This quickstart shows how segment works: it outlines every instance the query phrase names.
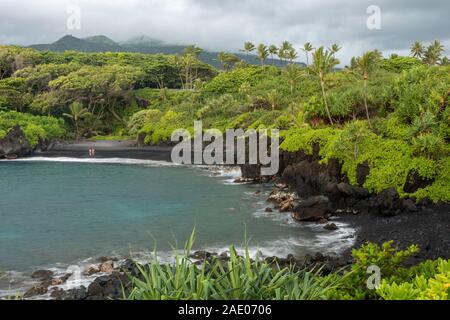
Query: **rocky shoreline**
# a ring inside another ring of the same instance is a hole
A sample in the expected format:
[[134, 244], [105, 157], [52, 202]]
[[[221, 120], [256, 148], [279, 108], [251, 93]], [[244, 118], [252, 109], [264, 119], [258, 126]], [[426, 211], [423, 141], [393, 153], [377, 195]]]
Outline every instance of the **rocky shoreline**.
[[[315, 222], [323, 225], [328, 230], [334, 230], [338, 227], [328, 220], [332, 217], [339, 217], [340, 221], [351, 224], [357, 231], [355, 248], [359, 247], [366, 242], [381, 244], [392, 239], [398, 247], [403, 249], [413, 244], [418, 245], [421, 250], [408, 263], [413, 264], [429, 259], [450, 258], [450, 203], [444, 203], [434, 204], [426, 199], [417, 202], [416, 199], [401, 198], [396, 189], [388, 189], [378, 194], [372, 194], [363, 187], [366, 178], [370, 172], [370, 168], [367, 164], [358, 166], [357, 171], [358, 186], [351, 185], [346, 176], [342, 174], [340, 163], [336, 160], [332, 160], [327, 164], [320, 164], [319, 148], [316, 144], [313, 148], [313, 155], [308, 155], [302, 152], [291, 153], [282, 151], [281, 155], [279, 176], [270, 178], [275, 181], [275, 188], [269, 199], [282, 212], [291, 212], [293, 219], [300, 222]], [[425, 181], [411, 171], [404, 187], [405, 192], [414, 192], [429, 185], [433, 181]], [[248, 165], [241, 166], [243, 180], [256, 182], [265, 181], [268, 177], [260, 177], [260, 166]], [[351, 256], [351, 249], [342, 254], [342, 259], [349, 260]]]
[[[94, 280], [87, 286], [82, 285], [76, 288], [66, 290], [61, 288], [74, 274], [68, 273], [58, 277], [52, 270], [38, 270], [32, 273], [31, 277], [39, 282], [24, 293], [23, 298], [28, 299], [42, 298], [54, 300], [92, 300], [125, 299], [130, 293], [132, 288], [131, 277], [136, 277], [144, 281], [140, 270], [146, 270], [149, 265], [139, 263], [129, 259], [120, 262], [115, 258], [103, 257], [98, 259], [97, 263], [87, 266], [83, 272], [84, 276], [96, 276]], [[293, 266], [298, 269], [308, 268], [312, 269], [318, 266], [322, 266], [322, 272], [326, 274], [338, 270], [348, 264], [348, 261], [336, 256], [326, 256], [319, 253], [315, 255], [307, 255], [301, 259], [296, 259], [292, 254], [284, 258], [276, 257], [266, 257], [264, 261], [282, 268]], [[195, 251], [188, 257], [193, 263], [199, 265], [206, 261], [210, 262], [213, 258], [217, 258], [220, 262], [225, 263], [229, 260], [229, 252], [224, 252], [219, 254], [205, 251]]]

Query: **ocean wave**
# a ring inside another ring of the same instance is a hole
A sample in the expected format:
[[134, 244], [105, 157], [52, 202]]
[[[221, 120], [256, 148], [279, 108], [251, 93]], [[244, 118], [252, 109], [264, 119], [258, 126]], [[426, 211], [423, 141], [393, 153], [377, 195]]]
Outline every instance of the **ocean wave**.
[[0, 161], [15, 162], [49, 162], [72, 163], [77, 163], [100, 164], [113, 164], [136, 165], [142, 165], [154, 167], [178, 167], [183, 165], [165, 161], [149, 160], [138, 159], [124, 158], [83, 158], [61, 157], [30, 157], [28, 158], [21, 158], [13, 160], [0, 160]]
[[236, 180], [240, 178], [242, 175], [241, 170], [239, 166], [234, 166], [204, 165], [200, 165], [202, 166], [197, 166], [195, 167], [205, 171], [211, 177], [216, 177], [223, 178], [222, 181], [224, 184], [231, 185], [237, 185]]
[[[334, 223], [339, 229], [332, 231], [325, 230], [323, 224], [311, 223], [307, 222], [303, 223], [294, 220], [290, 212], [284, 213], [279, 211], [272, 206], [274, 205], [268, 205], [274, 212], [266, 212], [265, 209], [259, 209], [253, 213], [253, 216], [257, 218], [269, 219], [283, 226], [301, 229], [307, 229], [313, 232], [314, 239], [304, 239], [300, 236], [297, 238], [292, 238], [287, 242], [295, 245], [297, 247], [303, 247], [306, 249], [324, 253], [338, 253], [354, 245], [355, 240], [356, 230], [346, 223], [340, 222], [338, 218], [335, 217], [331, 219], [330, 223]], [[281, 242], [280, 245], [284, 245]]]

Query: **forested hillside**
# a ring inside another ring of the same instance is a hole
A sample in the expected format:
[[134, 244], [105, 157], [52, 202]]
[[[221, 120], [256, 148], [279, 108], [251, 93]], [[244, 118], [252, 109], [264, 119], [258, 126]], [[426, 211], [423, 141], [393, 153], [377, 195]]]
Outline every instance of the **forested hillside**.
[[[170, 44], [143, 36], [131, 39], [120, 43], [116, 42], [105, 36], [101, 35], [81, 39], [70, 35], [66, 35], [52, 44], [40, 44], [32, 45], [29, 47], [41, 51], [65, 52], [66, 51], [89, 52], [129, 52], [151, 54], [167, 54], [172, 55], [183, 54], [184, 50], [191, 45]], [[199, 60], [220, 69], [223, 65], [218, 57], [219, 52], [215, 52], [203, 50], [199, 55]], [[233, 54], [238, 59], [244, 61], [249, 64], [255, 65], [259, 65], [260, 61], [257, 53], [252, 51], [240, 50], [247, 53], [237, 53]], [[268, 58], [271, 65], [282, 66], [285, 64], [282, 57], [280, 58], [277, 54], [273, 54]]]

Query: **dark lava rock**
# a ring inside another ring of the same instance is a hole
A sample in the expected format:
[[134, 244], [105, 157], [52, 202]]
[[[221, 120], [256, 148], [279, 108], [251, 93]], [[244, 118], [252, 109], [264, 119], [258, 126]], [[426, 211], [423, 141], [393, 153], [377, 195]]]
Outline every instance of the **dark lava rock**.
[[330, 224], [329, 224], [325, 226], [324, 227], [325, 230], [331, 231], [335, 231], [339, 229], [336, 224], [332, 223]]
[[415, 212], [419, 211], [419, 209], [416, 204], [412, 199], [402, 199], [401, 202], [401, 207], [405, 210], [409, 212]]
[[25, 298], [29, 298], [35, 296], [43, 295], [47, 293], [48, 291], [48, 285], [42, 284], [33, 287], [26, 291], [24, 295], [22, 296]]
[[120, 266], [120, 270], [132, 276], [137, 276], [141, 274], [141, 273], [138, 267], [143, 267], [130, 259], [126, 259]]
[[393, 188], [384, 191], [379, 194], [372, 199], [369, 203], [369, 208], [370, 212], [372, 212], [376, 214], [380, 214], [386, 216], [393, 216], [397, 215], [402, 211], [400, 197], [397, 191]]
[[0, 157], [20, 156], [19, 157], [27, 155], [32, 151], [28, 141], [23, 131], [19, 125], [16, 125], [10, 130], [4, 138], [0, 139]]
[[350, 197], [354, 199], [362, 199], [366, 198], [370, 195], [368, 191], [365, 189], [359, 186], [353, 186], [347, 183], [342, 182], [337, 185], [337, 188], [341, 194], [347, 197]]
[[55, 295], [57, 299], [66, 300], [85, 300], [88, 298], [88, 294], [86, 288], [83, 286], [79, 287], [81, 288], [75, 289], [71, 289], [64, 292], [58, 291], [56, 293], [52, 292], [52, 295]]
[[265, 209], [265, 212], [268, 213], [272, 213], [273, 211], [273, 209], [269, 207]]
[[241, 170], [241, 175], [243, 179], [248, 180], [252, 180], [257, 181], [261, 180], [261, 166], [259, 165], [245, 164], [240, 166]]
[[341, 168], [339, 162], [332, 159], [331, 158], [327, 165], [321, 164], [317, 161], [304, 160], [298, 163], [287, 166], [282, 175], [283, 181], [296, 190], [301, 197], [307, 197], [325, 194], [330, 183], [338, 183], [341, 179], [341, 173], [340, 175]]
[[434, 181], [433, 179], [428, 179], [422, 178], [419, 174], [414, 171], [412, 171], [408, 174], [407, 179], [403, 190], [407, 193], [414, 193], [420, 189], [425, 188], [431, 185]]
[[96, 300], [108, 298], [115, 299], [119, 299], [123, 297], [123, 292], [122, 288], [127, 287], [129, 283], [129, 279], [126, 275], [120, 274], [114, 274], [110, 276], [102, 276], [97, 278], [89, 285], [88, 289], [88, 293], [89, 299]]
[[37, 279], [43, 281], [47, 281], [52, 279], [54, 275], [54, 272], [49, 270], [39, 270], [34, 272], [33, 272], [31, 276], [33, 279]]
[[297, 205], [293, 210], [292, 216], [294, 220], [301, 221], [318, 221], [322, 219], [327, 219], [332, 211], [331, 205], [329, 199], [323, 196], [318, 196], [314, 197], [311, 197]]
[[192, 258], [201, 260], [205, 260], [210, 258], [214, 255], [212, 253], [205, 251], [197, 251], [192, 254], [191, 257]]
[[51, 292], [50, 297], [56, 300], [61, 300], [65, 297], [64, 296], [66, 293], [63, 289], [59, 288], [53, 288]]
[[359, 187], [363, 187], [364, 183], [365, 183], [366, 179], [370, 172], [370, 168], [367, 162], [363, 164], [358, 164], [356, 171], [356, 175], [357, 181]]

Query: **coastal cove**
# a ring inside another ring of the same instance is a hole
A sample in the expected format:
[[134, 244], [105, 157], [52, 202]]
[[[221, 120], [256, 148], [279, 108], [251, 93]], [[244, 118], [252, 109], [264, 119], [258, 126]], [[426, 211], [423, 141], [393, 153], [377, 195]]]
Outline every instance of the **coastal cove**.
[[[32, 272], [41, 269], [51, 270], [56, 274], [65, 275], [71, 265], [79, 266], [83, 270], [102, 257], [114, 257], [118, 262], [128, 257], [141, 262], [146, 262], [155, 248], [162, 261], [169, 261], [173, 255], [172, 246], [181, 249], [185, 240], [195, 227], [198, 235], [194, 249], [222, 253], [232, 244], [240, 247], [247, 237], [253, 254], [260, 250], [266, 257], [275, 256], [286, 257], [289, 253], [300, 259], [306, 255], [321, 252], [327, 254], [338, 253], [350, 248], [354, 241], [353, 230], [347, 224], [336, 221], [341, 229], [331, 232], [314, 223], [299, 224], [291, 218], [290, 213], [265, 212], [274, 206], [266, 201], [274, 183], [260, 184], [233, 183], [240, 176], [239, 168], [214, 168], [179, 166], [160, 160], [118, 158], [126, 152], [115, 143], [109, 143], [109, 148], [102, 150], [101, 143], [92, 143], [96, 147], [99, 157], [95, 159], [73, 157], [74, 153], [83, 152], [79, 145], [41, 153], [36, 153], [34, 157], [0, 161], [0, 174], [11, 183], [2, 187], [1, 193], [5, 198], [1, 214], [2, 222], [0, 233], [2, 245], [0, 252], [1, 270], [6, 272], [6, 278], [0, 280], [0, 291], [8, 294], [21, 293], [36, 282], [30, 278]], [[87, 286], [95, 277], [84, 277], [81, 282]], [[64, 288], [76, 288], [76, 283], [70, 280]], [[114, 154], [116, 158], [101, 158], [102, 153], [110, 155]], [[168, 150], [154, 148], [152, 152], [160, 151], [162, 155]]]
[[[0, 45], [0, 272], [0, 300], [171, 300], [202, 301], [357, 300], [449, 300], [450, 292], [450, 61], [444, 46], [449, 40], [420, 39], [411, 44], [409, 57], [404, 55], [406, 38], [391, 52], [379, 50], [387, 46], [381, 42], [377, 47], [345, 48], [338, 43], [291, 43], [289, 38], [246, 40], [240, 50], [252, 63], [229, 51], [219, 52], [214, 66], [202, 60], [203, 49], [194, 44], [166, 54], [128, 49], [105, 51], [104, 43], [115, 43], [105, 35], [86, 38], [64, 37], [49, 47]], [[281, 64], [272, 63], [278, 56]]]

